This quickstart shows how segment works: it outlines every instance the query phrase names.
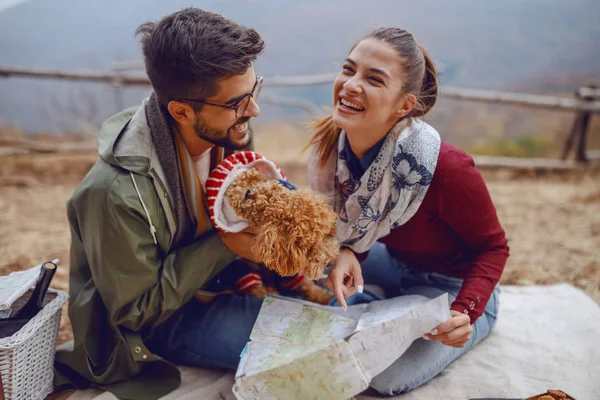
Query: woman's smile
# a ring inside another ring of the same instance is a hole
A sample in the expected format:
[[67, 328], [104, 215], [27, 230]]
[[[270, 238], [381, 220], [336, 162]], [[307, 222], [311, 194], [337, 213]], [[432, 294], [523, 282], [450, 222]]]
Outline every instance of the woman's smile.
[[341, 95], [340, 94], [339, 99], [337, 106], [338, 110], [343, 113], [353, 115], [361, 113], [365, 111], [365, 107], [357, 100], [347, 96]]

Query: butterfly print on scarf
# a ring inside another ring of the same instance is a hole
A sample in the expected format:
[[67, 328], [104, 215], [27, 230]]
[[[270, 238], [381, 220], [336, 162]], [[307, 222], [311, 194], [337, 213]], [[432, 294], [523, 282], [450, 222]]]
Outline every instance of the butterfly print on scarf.
[[430, 184], [432, 177], [432, 173], [427, 170], [427, 168], [420, 164], [418, 164], [414, 156], [403, 151], [402, 146], [399, 145], [399, 151], [393, 156], [392, 163], [392, 178], [394, 189], [398, 192], [405, 189], [412, 190], [416, 185], [427, 186]]
[[371, 224], [376, 223], [380, 219], [381, 215], [380, 211], [375, 211], [369, 203], [370, 198], [363, 196], [358, 196], [358, 202], [362, 210], [361, 214], [353, 225], [352, 227], [363, 237], [368, 231]]

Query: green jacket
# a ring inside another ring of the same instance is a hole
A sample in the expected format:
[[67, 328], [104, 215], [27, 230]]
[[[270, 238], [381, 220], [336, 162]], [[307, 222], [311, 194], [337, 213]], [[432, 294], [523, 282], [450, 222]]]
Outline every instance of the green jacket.
[[180, 382], [180, 374], [175, 366], [149, 351], [143, 343], [143, 337], [191, 299], [198, 289], [235, 259], [235, 254], [228, 250], [214, 230], [192, 244], [175, 249], [172, 242], [176, 229], [170, 191], [165, 185], [164, 175], [152, 143], [143, 105], [138, 109], [129, 109], [107, 120], [101, 130], [98, 145], [99, 159], [76, 189], [66, 205], [71, 231], [69, 314], [73, 328], [74, 340], [59, 348], [56, 355], [55, 386], [100, 387], [123, 399], [155, 399], [177, 388]]

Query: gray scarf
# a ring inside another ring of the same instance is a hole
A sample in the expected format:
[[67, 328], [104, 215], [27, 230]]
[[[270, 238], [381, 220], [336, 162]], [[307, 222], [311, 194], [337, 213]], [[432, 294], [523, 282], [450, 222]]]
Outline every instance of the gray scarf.
[[407, 222], [416, 213], [422, 202], [428, 189], [436, 167], [441, 141], [438, 132], [424, 121], [414, 118], [407, 126], [403, 121], [396, 124], [388, 134], [376, 158], [358, 182], [353, 177], [348, 167], [344, 149], [346, 133], [342, 131], [339, 136], [337, 148], [330, 155], [325, 167], [320, 168], [314, 160], [314, 148], [309, 163], [309, 181], [311, 189], [324, 194], [332, 200], [333, 206], [339, 217], [337, 227], [337, 238], [341, 244], [347, 246], [360, 253], [365, 252], [379, 239], [389, 234], [391, 230]]
[[173, 135], [171, 131], [166, 109], [158, 103], [156, 96], [153, 92], [145, 107], [146, 116], [151, 134], [151, 138], [167, 181], [163, 183], [172, 189], [171, 207], [174, 209], [177, 229], [173, 241], [174, 248], [186, 244], [186, 238], [189, 242], [194, 236], [193, 232], [194, 228], [188, 213], [179, 168], [179, 164]]

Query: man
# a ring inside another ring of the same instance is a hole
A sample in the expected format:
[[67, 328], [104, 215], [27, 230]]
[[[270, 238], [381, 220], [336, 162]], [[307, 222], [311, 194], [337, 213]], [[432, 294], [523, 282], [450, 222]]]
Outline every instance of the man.
[[249, 146], [252, 136], [247, 122], [261, 111], [255, 101], [263, 80], [257, 77], [252, 64], [265, 45], [258, 33], [210, 12], [189, 8], [167, 16], [157, 23], [149, 22], [139, 26], [146, 68], [155, 92], [138, 108], [124, 111], [104, 123], [99, 138], [98, 150], [101, 158], [91, 169], [68, 201], [67, 210], [72, 233], [69, 312], [75, 339], [56, 353], [56, 386], [99, 387], [125, 399], [155, 399], [179, 386], [180, 377], [174, 363], [206, 367], [236, 368], [240, 353], [247, 341], [261, 304], [259, 299], [234, 294], [217, 296], [211, 303], [203, 304], [193, 298], [194, 294], [238, 256], [257, 261], [251, 250], [251, 233], [223, 234], [213, 230], [205, 205], [204, 185], [210, 169], [229, 152]]

